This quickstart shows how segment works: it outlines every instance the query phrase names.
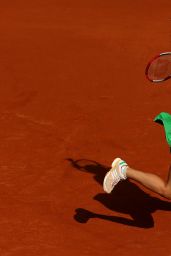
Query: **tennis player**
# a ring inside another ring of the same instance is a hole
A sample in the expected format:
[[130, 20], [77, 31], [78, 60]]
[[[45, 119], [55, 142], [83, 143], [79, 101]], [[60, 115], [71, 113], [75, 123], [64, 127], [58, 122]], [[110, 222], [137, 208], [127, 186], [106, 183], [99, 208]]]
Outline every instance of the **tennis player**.
[[130, 178], [140, 183], [152, 191], [155, 192], [164, 197], [171, 200], [171, 167], [169, 171], [168, 179], [166, 182], [162, 180], [159, 176], [156, 175], [151, 173], [147, 173], [142, 171], [136, 170], [128, 166], [126, 162], [119, 158], [117, 158], [113, 161], [112, 166], [112, 168], [107, 172], [104, 178], [103, 185], [104, 192], [111, 193], [114, 188], [118, 183], [118, 182], [122, 180], [127, 180], [125, 179]]

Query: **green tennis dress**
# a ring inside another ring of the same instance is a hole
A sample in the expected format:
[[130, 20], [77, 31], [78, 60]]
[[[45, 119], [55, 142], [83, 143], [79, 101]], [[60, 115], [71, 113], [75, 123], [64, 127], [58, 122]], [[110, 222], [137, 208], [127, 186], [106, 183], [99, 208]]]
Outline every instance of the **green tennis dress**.
[[171, 116], [170, 114], [165, 112], [161, 112], [160, 114], [155, 117], [154, 121], [164, 126], [165, 136], [166, 136], [166, 140], [170, 147], [171, 149]]

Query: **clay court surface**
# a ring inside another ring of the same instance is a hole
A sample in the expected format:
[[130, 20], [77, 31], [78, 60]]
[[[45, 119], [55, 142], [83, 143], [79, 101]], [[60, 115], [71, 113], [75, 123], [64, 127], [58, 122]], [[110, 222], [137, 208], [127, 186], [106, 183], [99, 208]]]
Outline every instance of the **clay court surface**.
[[102, 187], [103, 178], [114, 158], [119, 156], [127, 161], [130, 166], [155, 173], [166, 179], [171, 159], [163, 128], [159, 125], [153, 122], [154, 117], [162, 111], [171, 113], [171, 80], [156, 86], [147, 81], [144, 75], [144, 71], [147, 61], [157, 53], [171, 50], [171, 0], [104, 1], [100, 0], [73, 1], [45, 0], [23, 1], [16, 0], [0, 3], [0, 256], [85, 256], [89, 255], [146, 256], [171, 256], [171, 202], [163, 199], [130, 180], [119, 184], [110, 195], [104, 193]]

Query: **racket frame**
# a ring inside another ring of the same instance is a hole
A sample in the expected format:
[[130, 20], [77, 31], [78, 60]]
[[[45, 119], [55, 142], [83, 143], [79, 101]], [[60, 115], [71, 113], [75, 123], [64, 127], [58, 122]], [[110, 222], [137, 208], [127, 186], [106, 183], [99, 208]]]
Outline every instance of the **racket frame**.
[[171, 52], [165, 52], [161, 53], [152, 58], [147, 65], [145, 71], [146, 78], [151, 82], [158, 83], [168, 80], [170, 77], [171, 79], [171, 75], [169, 75], [166, 77], [162, 79], [156, 79], [154, 80], [149, 78], [148, 73], [149, 68], [153, 62], [155, 60], [162, 56], [167, 55], [171, 55]]

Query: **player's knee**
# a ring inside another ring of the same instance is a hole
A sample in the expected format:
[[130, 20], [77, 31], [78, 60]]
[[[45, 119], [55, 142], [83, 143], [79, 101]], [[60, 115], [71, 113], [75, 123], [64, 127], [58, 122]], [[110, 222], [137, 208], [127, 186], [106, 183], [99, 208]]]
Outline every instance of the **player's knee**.
[[168, 199], [171, 200], [171, 188], [165, 188], [164, 193], [163, 191], [163, 196]]

